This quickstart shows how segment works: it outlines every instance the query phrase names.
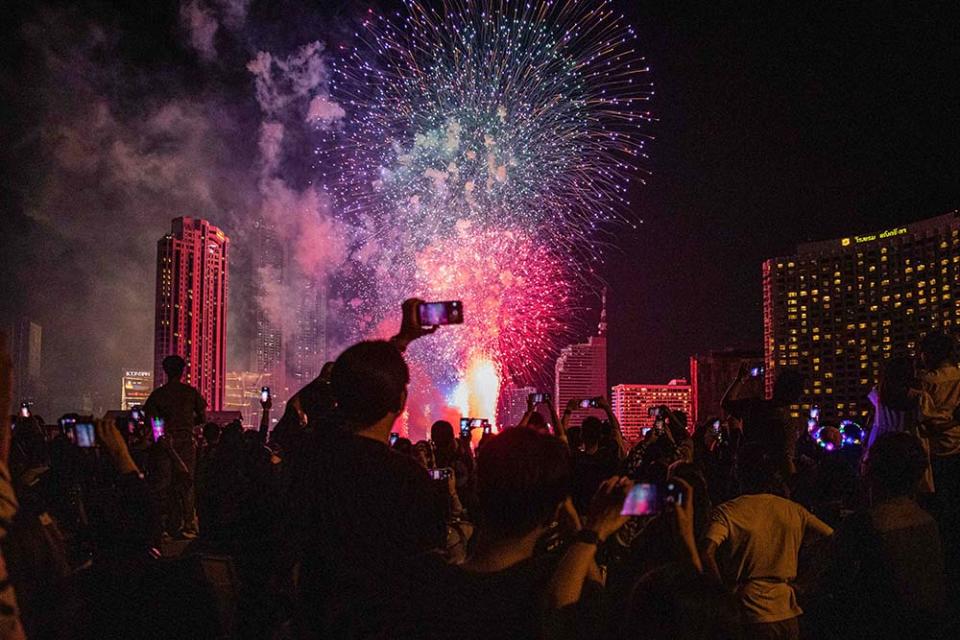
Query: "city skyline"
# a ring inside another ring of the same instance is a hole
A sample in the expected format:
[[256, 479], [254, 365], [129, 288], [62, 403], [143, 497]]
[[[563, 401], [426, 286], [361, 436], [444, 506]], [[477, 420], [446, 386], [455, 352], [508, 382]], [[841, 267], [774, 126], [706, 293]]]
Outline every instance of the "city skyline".
[[[637, 30], [640, 52], [648, 59], [656, 91], [646, 184], [628, 193], [638, 224], [598, 228], [610, 250], [587, 270], [610, 285], [610, 383], [685, 376], [689, 355], [723, 347], [756, 348], [762, 341], [762, 288], [756, 274], [763, 259], [789, 253], [799, 243], [901, 226], [949, 211], [960, 204], [959, 139], [953, 132], [960, 92], [955, 66], [954, 7], [903, 2], [832, 6], [827, 12], [812, 4], [735, 4], [720, 12], [710, 3], [620, 3], [620, 8]], [[253, 19], [241, 35], [218, 31], [214, 61], [197, 55], [177, 3], [107, 3], [78, 0], [69, 14], [62, 5], [42, 0], [14, 5], [3, 24], [6, 64], [0, 66], [12, 124], [1, 129], [0, 162], [8, 178], [0, 195], [0, 209], [10, 232], [0, 238], [4, 266], [0, 286], [3, 324], [22, 314], [43, 327], [43, 378], [46, 415], [73, 409], [85, 395], [98, 405], [119, 403], [118, 377], [125, 368], [150, 368], [152, 359], [154, 247], [174, 214], [190, 212], [217, 223], [233, 240], [229, 368], [245, 371], [257, 325], [251, 317], [256, 263], [253, 220], [266, 216], [290, 238], [302, 216], [289, 213], [322, 206], [300, 196], [307, 185], [322, 185], [336, 167], [313, 161], [317, 126], [303, 122], [300, 103], [280, 114], [257, 102], [255, 79], [246, 67], [259, 51], [279, 60], [306, 43], [318, 40], [322, 55], [336, 56], [339, 45], [352, 46], [351, 29], [336, 28], [363, 19], [353, 2], [282, 4], [272, 18], [279, 28], [265, 30]], [[267, 118], [286, 126], [285, 144], [272, 165], [259, 143]], [[338, 290], [330, 295], [331, 308], [342, 309], [351, 299]], [[107, 319], [98, 301], [123, 309]], [[329, 344], [340, 349], [350, 336], [337, 333]]]

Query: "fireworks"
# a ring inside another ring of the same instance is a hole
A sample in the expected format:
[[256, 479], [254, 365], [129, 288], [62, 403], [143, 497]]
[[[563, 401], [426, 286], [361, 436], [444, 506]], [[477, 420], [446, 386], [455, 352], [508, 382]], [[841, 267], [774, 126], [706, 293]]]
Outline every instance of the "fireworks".
[[438, 11], [415, 0], [405, 0], [406, 15], [386, 17], [371, 13], [357, 37], [360, 44], [332, 65], [331, 96], [346, 109], [348, 124], [325, 140], [326, 166], [337, 168], [325, 181], [344, 219], [366, 231], [380, 249], [367, 257], [372, 278], [362, 297], [372, 316], [381, 316], [412, 292], [431, 299], [464, 299], [467, 325], [439, 333], [431, 349], [440, 377], [453, 384], [463, 382], [472, 362], [492, 362], [497, 375], [528, 381], [532, 371], [543, 367], [571, 326], [575, 302], [573, 282], [596, 284], [582, 264], [598, 256], [598, 234], [609, 222], [626, 220], [628, 182], [645, 159], [646, 125], [652, 117], [644, 109], [652, 94], [645, 64], [634, 50], [635, 35], [607, 0], [446, 0]]
[[[431, 338], [429, 349], [433, 370], [443, 372], [452, 363], [459, 365], [452, 375], [457, 376], [464, 366], [479, 358], [494, 361], [500, 375], [515, 380], [529, 380], [551, 355], [556, 342], [568, 335], [575, 298], [566, 264], [529, 237], [513, 231], [475, 231], [466, 223], [461, 223], [453, 236], [436, 240], [416, 255], [414, 289], [431, 300], [463, 299], [467, 322], [463, 325], [440, 332]], [[444, 382], [456, 382], [453, 377]]]

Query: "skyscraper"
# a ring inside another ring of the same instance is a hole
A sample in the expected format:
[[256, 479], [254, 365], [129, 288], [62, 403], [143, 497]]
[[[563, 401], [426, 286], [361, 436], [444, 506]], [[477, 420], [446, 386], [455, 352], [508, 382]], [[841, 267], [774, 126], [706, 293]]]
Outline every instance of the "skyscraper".
[[297, 288], [298, 291], [295, 318], [296, 325], [288, 340], [287, 365], [288, 384], [292, 394], [317, 377], [323, 364], [323, 360], [326, 356], [326, 288], [314, 278], [303, 278]]
[[[606, 297], [605, 292], [602, 301], [601, 315], [597, 335], [589, 337], [586, 343], [570, 345], [562, 349], [555, 368], [555, 389], [554, 398], [558, 412], [562, 413], [568, 401], [572, 399], [579, 400], [607, 395], [606, 307], [605, 303]], [[571, 425], [589, 415], [604, 416], [603, 412], [597, 409], [577, 410], [572, 414]]]
[[[665, 405], [674, 411], [684, 411], [689, 418], [692, 406], [692, 394], [690, 385], [684, 379], [677, 379], [665, 384], [623, 384], [613, 387], [611, 403], [612, 409], [620, 424], [624, 437], [629, 440], [639, 440], [643, 433], [643, 429], [654, 426], [654, 418], [649, 415], [650, 407]], [[688, 421], [688, 430], [692, 429], [692, 422]]]
[[727, 349], [711, 351], [705, 354], [698, 354], [690, 357], [690, 383], [692, 390], [692, 406], [691, 425], [713, 416], [721, 416], [720, 402], [725, 391], [737, 376], [740, 366], [756, 367], [763, 364], [763, 355], [758, 351]]
[[121, 401], [121, 409], [125, 410], [129, 410], [135, 405], [143, 405], [148, 397], [153, 388], [153, 373], [149, 371], [126, 370], [122, 378]]
[[186, 217], [173, 219], [171, 232], [158, 241], [155, 340], [154, 383], [156, 387], [167, 381], [161, 363], [166, 356], [176, 354], [184, 358], [187, 364], [184, 381], [196, 387], [207, 401], [210, 411], [222, 410], [225, 376], [227, 279], [227, 251], [229, 240], [222, 231], [205, 220]]
[[14, 370], [14, 401], [18, 403], [25, 400], [32, 401], [40, 394], [42, 327], [38, 324], [22, 317], [15, 320], [10, 333], [12, 342], [10, 347]]
[[922, 336], [935, 329], [956, 334], [960, 315], [960, 214], [956, 212], [912, 224], [860, 235], [799, 245], [794, 256], [766, 260], [763, 265], [764, 357], [766, 361], [766, 387], [769, 395], [778, 368], [795, 367], [806, 376], [806, 387], [800, 410], [808, 409], [811, 403], [820, 404], [824, 417], [864, 419], [869, 405], [866, 396], [877, 379], [883, 359], [913, 352]]
[[279, 309], [283, 306], [284, 260], [284, 251], [274, 228], [260, 217], [255, 223], [257, 246], [256, 262], [258, 270], [257, 276], [258, 296], [256, 307], [255, 371], [271, 375], [275, 380], [284, 368], [283, 328], [279, 316]]

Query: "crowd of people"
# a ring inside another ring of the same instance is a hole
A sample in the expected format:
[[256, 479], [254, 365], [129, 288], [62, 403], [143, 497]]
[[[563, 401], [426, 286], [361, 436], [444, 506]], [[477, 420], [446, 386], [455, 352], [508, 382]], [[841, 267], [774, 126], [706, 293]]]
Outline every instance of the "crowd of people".
[[[770, 399], [744, 367], [723, 398], [722, 413], [691, 426], [682, 412], [654, 406], [655, 425], [637, 442], [627, 442], [606, 398], [584, 399], [596, 410], [576, 424], [577, 400], [558, 411], [546, 393], [532, 396], [521, 422], [474, 442], [470, 431], [440, 420], [429, 428], [429, 439], [414, 443], [395, 432], [409, 395], [406, 346], [436, 330], [418, 325], [415, 299], [403, 305], [400, 332], [389, 341], [365, 341], [350, 347], [291, 399], [272, 431], [268, 398], [258, 428], [207, 423], [201, 394], [182, 381], [185, 362], [175, 355], [163, 361], [167, 378], [138, 413], [93, 421], [95, 446], [81, 445], [76, 415], [50, 430], [37, 417], [11, 416], [11, 367], [6, 353], [0, 359], [0, 638], [605, 638], [960, 638], [957, 601], [960, 573], [960, 374], [955, 339], [939, 332], [923, 337], [918, 359], [890, 358], [870, 399], [876, 407], [863, 443], [829, 427], [810, 429], [812, 414], [798, 410], [805, 380], [789, 368], [780, 372]], [[186, 547], [173, 557], [159, 552], [174, 541]]]

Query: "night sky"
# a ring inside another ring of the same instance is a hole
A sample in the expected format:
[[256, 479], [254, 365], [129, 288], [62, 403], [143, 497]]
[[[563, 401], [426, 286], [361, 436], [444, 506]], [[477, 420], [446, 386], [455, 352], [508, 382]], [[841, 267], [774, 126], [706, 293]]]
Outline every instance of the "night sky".
[[[659, 382], [685, 374], [690, 353], [729, 346], [760, 349], [762, 332], [760, 273], [762, 259], [791, 253], [797, 243], [843, 236], [936, 216], [960, 207], [960, 49], [956, 3], [861, 2], [839, 3], [767, 2], [663, 2], [622, 2], [653, 73], [657, 93], [648, 184], [633, 197], [637, 215], [645, 221], [636, 231], [619, 228], [604, 271], [610, 286], [610, 382]], [[0, 191], [3, 321], [22, 312], [44, 324], [46, 378], [52, 387], [80, 386], [102, 394], [118, 393], [120, 369], [151, 366], [155, 241], [168, 229], [169, 219], [196, 202], [194, 190], [228, 232], [249, 219], [244, 205], [253, 186], [243, 183], [256, 154], [250, 134], [260, 122], [244, 63], [258, 50], [283, 50], [317, 38], [332, 48], [350, 37], [352, 21], [369, 5], [362, 2], [253, 2], [242, 29], [229, 29], [229, 9], [244, 2], [211, 1], [221, 22], [213, 58], [204, 59], [190, 41], [178, 3], [18, 2], [0, 26], [0, 86], [7, 109], [0, 127]], [[135, 181], [140, 163], [116, 158], [117, 140], [169, 170], [169, 182], [146, 185]], [[172, 100], [185, 127], [181, 138], [169, 131], [170, 121], [143, 123], [141, 116]], [[233, 274], [231, 305], [236, 313], [251, 291]], [[231, 342], [250, 332], [249, 319], [239, 313], [230, 326]], [[102, 136], [91, 146], [80, 140], [88, 130]], [[237, 274], [250, 258], [237, 251]], [[235, 343], [228, 358], [245, 351]]]

